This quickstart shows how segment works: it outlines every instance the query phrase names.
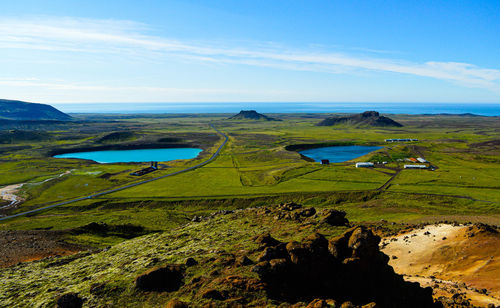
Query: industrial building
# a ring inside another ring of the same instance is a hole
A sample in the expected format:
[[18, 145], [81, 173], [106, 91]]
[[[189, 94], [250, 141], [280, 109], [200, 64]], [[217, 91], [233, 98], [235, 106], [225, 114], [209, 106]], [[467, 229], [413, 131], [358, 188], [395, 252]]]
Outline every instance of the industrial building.
[[416, 142], [420, 141], [418, 139], [408, 138], [404, 138], [402, 139], [385, 139], [385, 142]]
[[404, 165], [404, 169], [428, 169], [428, 166], [426, 165]]
[[370, 162], [359, 162], [357, 163], [356, 164], [356, 168], [361, 168], [374, 167], [374, 163]]
[[156, 162], [152, 161], [150, 167], [145, 168], [134, 172], [132, 173], [130, 173], [130, 175], [137, 176], [141, 176], [152, 172], [158, 170], [158, 162]]

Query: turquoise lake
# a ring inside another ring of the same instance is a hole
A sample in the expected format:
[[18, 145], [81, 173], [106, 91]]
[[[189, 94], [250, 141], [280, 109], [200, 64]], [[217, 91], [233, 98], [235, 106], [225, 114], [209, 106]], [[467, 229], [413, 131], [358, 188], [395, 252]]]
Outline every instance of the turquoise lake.
[[80, 152], [55, 155], [56, 158], [73, 158], [93, 160], [99, 163], [135, 162], [162, 161], [168, 161], [182, 159], [191, 159], [197, 157], [202, 151], [201, 149], [193, 148], [165, 148], [161, 149], [147, 149], [125, 150], [116, 150], [98, 151]]
[[326, 159], [333, 163], [343, 162], [351, 160], [382, 148], [378, 146], [332, 146], [330, 147], [324, 147], [305, 150], [299, 152], [299, 153], [312, 159], [317, 162], [319, 162], [323, 159]]

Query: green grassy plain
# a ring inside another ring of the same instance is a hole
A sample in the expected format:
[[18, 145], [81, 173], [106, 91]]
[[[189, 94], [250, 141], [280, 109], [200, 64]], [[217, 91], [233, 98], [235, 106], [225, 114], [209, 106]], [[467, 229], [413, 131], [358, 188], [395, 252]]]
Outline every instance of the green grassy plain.
[[[96, 198], [62, 206], [27, 217], [21, 217], [1, 222], [0, 229], [70, 229], [93, 222], [105, 222], [111, 224], [130, 223], [143, 226], [150, 231], [171, 229], [188, 221], [195, 215], [205, 215], [219, 209], [233, 209], [285, 201], [294, 201], [321, 207], [336, 207], [345, 210], [353, 221], [376, 221], [382, 219], [398, 222], [445, 218], [494, 222], [500, 221], [500, 179], [499, 138], [500, 120], [495, 117], [419, 116], [396, 115], [390, 116], [405, 126], [400, 128], [355, 128], [346, 126], [324, 127], [314, 126], [327, 115], [277, 114], [284, 120], [278, 122], [225, 120], [229, 115], [83, 115], [79, 123], [43, 127], [49, 140], [7, 140], [0, 152], [0, 186], [27, 182], [19, 193], [26, 201], [16, 208], [5, 213], [15, 213], [121, 186], [139, 179], [128, 174], [148, 164], [99, 164], [91, 161], [49, 158], [50, 152], [69, 149], [102, 147], [106, 136], [114, 132], [132, 131], [134, 137], [105, 142], [104, 146], [133, 146], [181, 144], [203, 148], [204, 152], [197, 159], [161, 163], [161, 170], [142, 177], [146, 179], [174, 172], [206, 160], [215, 151], [222, 140], [210, 127], [209, 122], [229, 136], [229, 141], [217, 159], [202, 168]], [[377, 145], [385, 147], [355, 161], [388, 161], [387, 165], [371, 169], [356, 169], [353, 161], [325, 166], [305, 160], [296, 152], [285, 150], [290, 145], [341, 142], [363, 145]], [[404, 170], [396, 174], [404, 165], [403, 158], [424, 156], [437, 170]], [[102, 238], [80, 235], [71, 240], [100, 246], [120, 242], [121, 238]], [[418, 138], [418, 143], [384, 143], [385, 138]], [[379, 189], [394, 176], [389, 186]]]

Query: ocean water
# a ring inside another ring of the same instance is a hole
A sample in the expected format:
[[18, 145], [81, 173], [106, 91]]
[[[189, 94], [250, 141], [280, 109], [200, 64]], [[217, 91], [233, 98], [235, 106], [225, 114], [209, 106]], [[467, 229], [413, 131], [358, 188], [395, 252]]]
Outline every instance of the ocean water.
[[252, 103], [236, 102], [230, 103], [226, 102], [216, 103], [138, 103], [98, 103], [86, 104], [82, 103], [68, 104], [51, 104], [65, 113], [120, 113], [124, 114], [141, 113], [236, 113], [242, 110], [255, 110], [262, 113], [357, 113], [370, 110], [374, 110], [381, 113], [404, 114], [437, 114], [441, 113], [458, 114], [469, 113], [487, 116], [500, 116], [500, 104], [491, 104], [479, 103], [475, 104], [432, 103], [331, 103], [289, 102], [270, 102], [266, 103], [260, 102]]
[[87, 152], [81, 152], [61, 154], [53, 157], [60, 158], [75, 158], [92, 160], [101, 163], [133, 162], [137, 162], [160, 161], [160, 162], [181, 159], [191, 159], [197, 157], [202, 150], [195, 148], [163, 148], [161, 149], [148, 149], [126, 150], [91, 151]]
[[367, 154], [383, 147], [377, 146], [332, 146], [328, 147], [315, 148], [301, 151], [299, 153], [303, 155], [313, 159], [317, 162], [319, 162], [323, 159], [327, 159], [331, 162], [336, 163], [348, 161]]

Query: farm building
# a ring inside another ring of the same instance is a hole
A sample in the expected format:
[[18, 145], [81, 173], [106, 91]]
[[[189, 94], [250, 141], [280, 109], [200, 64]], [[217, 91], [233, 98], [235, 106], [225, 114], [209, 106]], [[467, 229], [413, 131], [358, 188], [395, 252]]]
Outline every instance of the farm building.
[[357, 163], [356, 164], [356, 168], [361, 168], [374, 167], [374, 163], [368, 162], [359, 162]]
[[426, 169], [429, 168], [425, 165], [404, 165], [404, 168], [407, 169]]
[[418, 162], [422, 163], [426, 163], [429, 162], [425, 159], [421, 157], [418, 157], [417, 160]]
[[321, 162], [322, 165], [329, 165], [329, 163], [330, 163], [328, 159], [322, 159]]
[[404, 138], [402, 139], [385, 139], [385, 142], [416, 142], [420, 141], [418, 139], [408, 138]]
[[130, 175], [137, 176], [141, 176], [152, 172], [158, 170], [158, 162], [151, 162], [151, 166], [134, 172], [130, 173]]

